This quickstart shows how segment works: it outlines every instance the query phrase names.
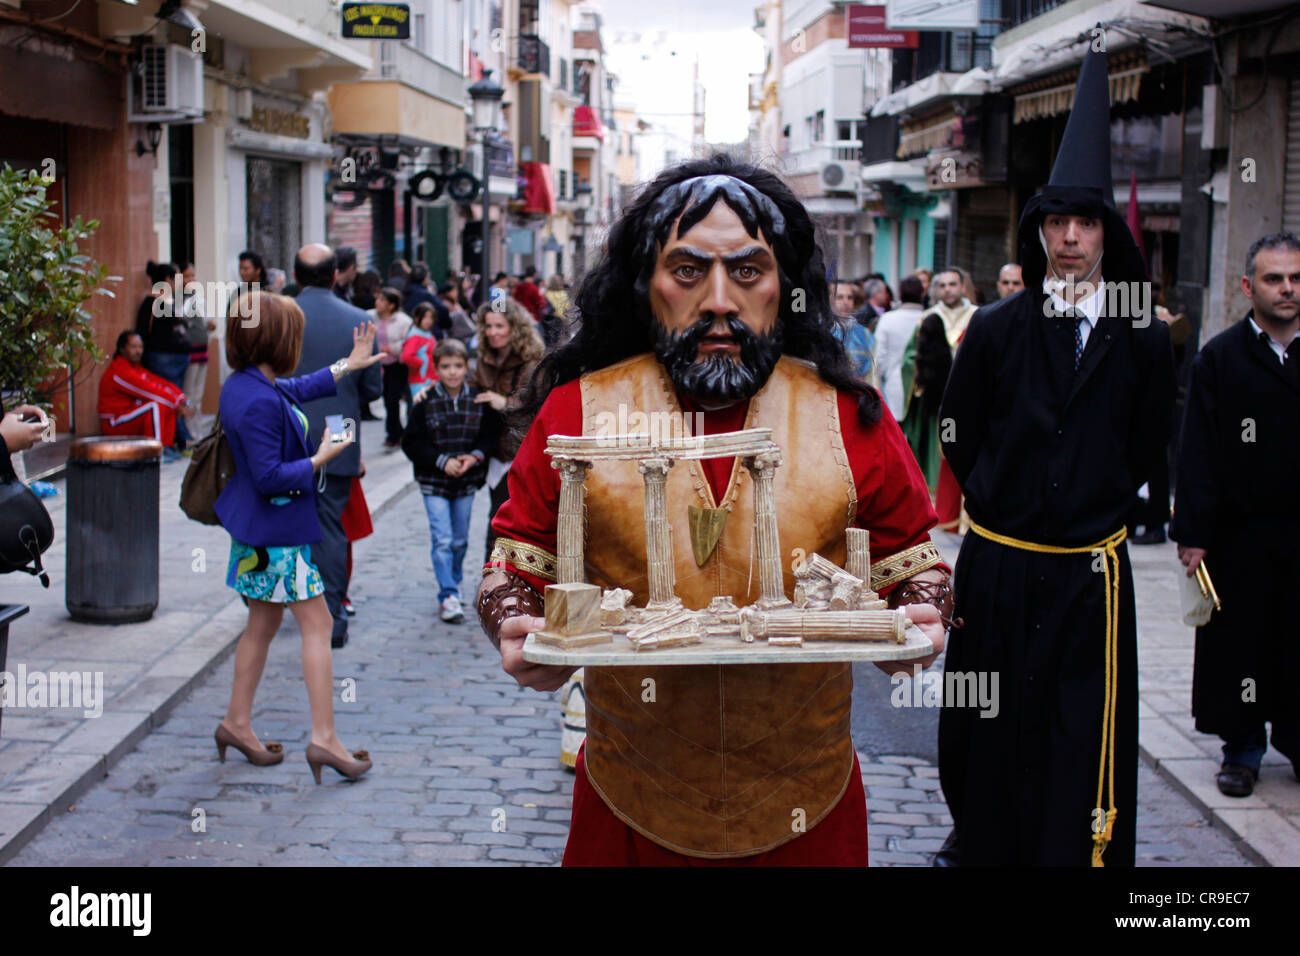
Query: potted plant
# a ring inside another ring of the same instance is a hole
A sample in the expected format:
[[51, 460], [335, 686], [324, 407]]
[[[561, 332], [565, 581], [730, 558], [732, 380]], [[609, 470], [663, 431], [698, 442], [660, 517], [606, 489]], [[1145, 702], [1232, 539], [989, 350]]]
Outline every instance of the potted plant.
[[95, 342], [92, 315], [84, 306], [93, 295], [114, 296], [103, 284], [121, 280], [108, 274], [108, 269], [80, 251], [78, 244], [88, 239], [100, 225], [97, 219], [85, 222], [79, 217], [62, 226], [45, 192], [50, 183], [35, 170], [23, 171], [0, 167], [0, 309], [0, 388], [5, 394], [5, 406], [27, 402], [51, 410], [56, 393], [67, 385], [69, 374], [105, 357]]

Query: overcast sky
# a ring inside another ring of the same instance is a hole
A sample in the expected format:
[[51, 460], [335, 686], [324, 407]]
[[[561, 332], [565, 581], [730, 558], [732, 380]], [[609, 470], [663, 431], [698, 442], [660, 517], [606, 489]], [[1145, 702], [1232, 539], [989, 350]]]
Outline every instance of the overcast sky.
[[633, 103], [646, 121], [671, 129], [690, 142], [693, 68], [697, 58], [706, 92], [705, 136], [712, 142], [734, 142], [745, 139], [748, 122], [748, 75], [763, 69], [763, 44], [752, 28], [756, 0], [602, 0], [602, 31], [609, 69], [619, 77], [618, 99]]

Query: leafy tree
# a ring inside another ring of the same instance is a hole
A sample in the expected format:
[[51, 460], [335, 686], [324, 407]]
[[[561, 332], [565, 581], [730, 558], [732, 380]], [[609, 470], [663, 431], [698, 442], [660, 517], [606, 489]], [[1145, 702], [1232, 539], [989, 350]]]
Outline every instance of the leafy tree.
[[108, 268], [80, 252], [77, 244], [88, 239], [100, 225], [97, 219], [85, 222], [79, 217], [63, 227], [46, 196], [47, 181], [35, 170], [17, 171], [6, 165], [0, 172], [0, 387], [15, 400], [50, 407], [57, 391], [66, 386], [69, 373], [104, 358], [94, 339], [92, 314], [84, 307], [93, 295], [115, 296], [103, 283], [120, 281], [120, 277], [108, 275]]

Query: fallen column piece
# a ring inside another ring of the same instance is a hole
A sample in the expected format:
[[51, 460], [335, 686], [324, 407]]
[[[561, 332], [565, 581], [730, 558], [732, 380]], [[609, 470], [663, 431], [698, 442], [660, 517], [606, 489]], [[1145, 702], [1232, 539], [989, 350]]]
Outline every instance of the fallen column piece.
[[656, 617], [627, 630], [627, 640], [636, 651], [700, 643], [701, 639], [697, 626], [698, 612], [683, 609]]
[[854, 610], [838, 611], [803, 609], [784, 609], [765, 611], [751, 605], [741, 611], [741, 638], [746, 641], [762, 638], [773, 644], [801, 644], [805, 641], [888, 641], [904, 643], [908, 618], [903, 610]]

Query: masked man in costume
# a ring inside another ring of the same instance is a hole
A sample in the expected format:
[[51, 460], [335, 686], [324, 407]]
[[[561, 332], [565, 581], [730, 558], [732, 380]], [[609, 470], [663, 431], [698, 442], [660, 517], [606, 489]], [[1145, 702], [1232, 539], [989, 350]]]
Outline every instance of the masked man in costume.
[[954, 352], [960, 343], [976, 307], [963, 295], [964, 277], [957, 269], [951, 268], [935, 275], [931, 288], [939, 301], [923, 314], [903, 354], [901, 370], [903, 393], [907, 397], [904, 417], [900, 424], [926, 479], [928, 488], [935, 498], [939, 529], [958, 531], [961, 506], [960, 490], [942, 455], [938, 417], [939, 404], [951, 369]]
[[[873, 586], [906, 612], [940, 648], [947, 602], [947, 574], [927, 534], [935, 519], [922, 478], [900, 432], [875, 391], [855, 378], [833, 333], [835, 320], [810, 217], [786, 185], [769, 172], [718, 155], [668, 169], [646, 187], [610, 231], [605, 258], [587, 275], [576, 300], [582, 326], [573, 340], [541, 362], [524, 409], [535, 415], [509, 476], [509, 498], [492, 523], [497, 545], [479, 593], [478, 610], [486, 633], [499, 645], [505, 670], [526, 687], [558, 689], [572, 669], [528, 664], [520, 656], [524, 635], [543, 626], [541, 591], [554, 578], [559, 480], [544, 451], [548, 435], [598, 435], [608, 416], [687, 412], [706, 434], [768, 426], [783, 458], [773, 478], [781, 546], [844, 561], [846, 528], [870, 529]], [[865, 865], [867, 811], [849, 727], [852, 672], [849, 664], [658, 667], [648, 658], [644, 667], [585, 669], [587, 739], [578, 761], [566, 864], [807, 863]], [[667, 473], [667, 495], [677, 593], [687, 608], [704, 608], [714, 596], [729, 595], [742, 607], [758, 599], [759, 581], [750, 575], [753, 488], [738, 460], [678, 461]], [[586, 576], [589, 583], [630, 589], [638, 605], [649, 596], [641, 478], [635, 461], [595, 463], [586, 479]], [[714, 535], [698, 535], [687, 509], [706, 512]], [[791, 594], [794, 580], [787, 567], [783, 586]], [[917, 661], [883, 669], [905, 671]]]
[[945, 665], [950, 672], [1000, 674], [1001, 707], [993, 719], [946, 699], [939, 723], [940, 781], [954, 821], [960, 865], [1134, 865], [1137, 747], [1136, 626], [1132, 575], [1122, 538], [1132, 496], [1167, 445], [1174, 387], [1168, 327], [1153, 319], [1143, 260], [1112, 197], [1106, 55], [1090, 52], [1082, 65], [1075, 101], [1048, 186], [1027, 202], [1018, 230], [1025, 289], [977, 312], [958, 350], [939, 416], [954, 423], [942, 448], [962, 489], [971, 522], [955, 570], [956, 615], [965, 623], [951, 640]]
[[1249, 249], [1241, 287], [1253, 306], [1248, 316], [1208, 342], [1193, 361], [1179, 453], [1176, 504], [1171, 532], [1189, 576], [1204, 558], [1222, 605], [1196, 633], [1192, 705], [1198, 731], [1222, 736], [1224, 760], [1215, 780], [1224, 795], [1243, 797], [1252, 794], [1266, 748], [1265, 721], [1272, 722], [1272, 744], [1288, 759], [1300, 780], [1300, 655], [1291, 605], [1283, 597], [1300, 579], [1300, 563], [1295, 546], [1300, 517], [1286, 502], [1300, 484], [1300, 237], [1283, 232], [1259, 238]]

